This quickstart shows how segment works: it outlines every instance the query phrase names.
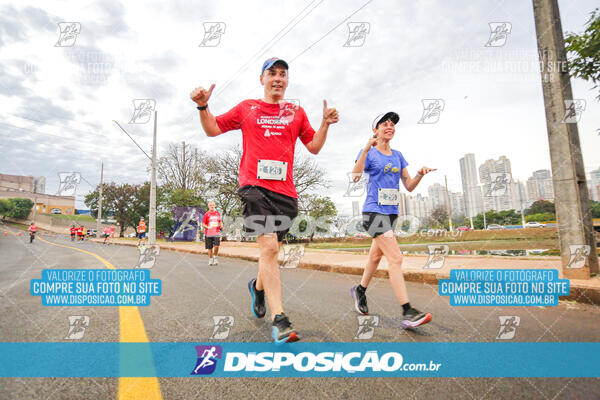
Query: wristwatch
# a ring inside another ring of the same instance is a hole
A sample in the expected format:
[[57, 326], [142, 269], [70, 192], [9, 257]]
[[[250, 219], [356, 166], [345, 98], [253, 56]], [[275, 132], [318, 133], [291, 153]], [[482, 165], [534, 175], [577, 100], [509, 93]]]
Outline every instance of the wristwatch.
[[208, 108], [208, 104], [204, 105], [206, 106], [197, 106], [197, 109], [201, 111], [204, 110], [206, 110]]

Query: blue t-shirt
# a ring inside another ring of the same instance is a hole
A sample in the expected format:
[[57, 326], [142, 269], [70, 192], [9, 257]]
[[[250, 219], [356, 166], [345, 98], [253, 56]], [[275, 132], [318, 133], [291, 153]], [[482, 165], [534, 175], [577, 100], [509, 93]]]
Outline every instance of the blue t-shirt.
[[[399, 190], [399, 184], [401, 177], [401, 172], [408, 164], [401, 152], [392, 149], [392, 155], [386, 155], [382, 153], [373, 146], [366, 155], [364, 172], [369, 174], [369, 180], [367, 184], [367, 195], [362, 212], [373, 212], [383, 214], [398, 214], [398, 205], [378, 205], [378, 192], [379, 188], [387, 188]], [[358, 153], [357, 161], [363, 150]]]

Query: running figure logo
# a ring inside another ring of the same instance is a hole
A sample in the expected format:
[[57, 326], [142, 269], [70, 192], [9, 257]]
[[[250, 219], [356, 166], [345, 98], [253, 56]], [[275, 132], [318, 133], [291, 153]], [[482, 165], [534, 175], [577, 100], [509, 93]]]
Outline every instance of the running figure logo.
[[516, 329], [520, 324], [520, 316], [499, 316], [500, 322], [500, 327], [499, 332], [496, 339], [504, 340], [508, 340], [513, 339], [516, 333]]
[[283, 245], [284, 256], [282, 264], [281, 263], [280, 268], [285, 269], [290, 269], [297, 268], [303, 255], [304, 255], [305, 250], [303, 245]]
[[583, 99], [575, 99], [571, 100], [564, 100], [565, 106], [565, 115], [561, 122], [562, 123], [576, 123], [580, 121], [582, 114], [586, 107], [586, 101]]
[[368, 181], [369, 174], [363, 173], [358, 173], [351, 172], [347, 173], [349, 181], [347, 189], [343, 197], [360, 197], [364, 195], [366, 191], [366, 188]]
[[348, 22], [348, 38], [343, 47], [360, 47], [364, 45], [367, 36], [370, 32], [370, 23], [366, 22]]
[[63, 196], [75, 196], [76, 189], [81, 180], [81, 175], [77, 172], [69, 172], [67, 173], [58, 173], [60, 182], [58, 191], [56, 195]]
[[372, 338], [374, 333], [375, 327], [377, 327], [379, 323], [379, 317], [375, 315], [370, 315], [366, 316], [357, 316], [358, 322], [358, 329], [356, 334], [355, 339], [363, 340]]
[[490, 177], [491, 183], [487, 192], [486, 191], [486, 196], [504, 196], [506, 192], [511, 181], [511, 174], [504, 172], [499, 173], [495, 172], [491, 172]]
[[137, 263], [134, 268], [138, 268], [147, 269], [151, 268], [155, 265], [156, 258], [160, 253], [160, 247], [157, 245], [147, 246], [141, 245], [143, 246], [139, 246], [139, 250], [140, 254], [139, 259]]
[[230, 331], [234, 324], [234, 316], [213, 316], [214, 327], [213, 332], [210, 338], [213, 339], [219, 339], [217, 340], [226, 339], [229, 335]]
[[589, 256], [591, 249], [590, 245], [569, 245], [570, 253], [570, 259], [566, 267], [567, 268], [582, 268], [585, 266], [586, 258]]
[[444, 266], [445, 258], [448, 254], [449, 250], [449, 245], [428, 245], [429, 253], [429, 257], [426, 263], [423, 268], [426, 269], [440, 269]]
[[75, 44], [77, 37], [81, 31], [81, 24], [78, 22], [63, 22], [58, 24], [60, 33], [57, 43], [53, 46], [58, 47], [71, 47]]
[[505, 45], [508, 36], [511, 32], [512, 28], [512, 24], [509, 22], [489, 22], [490, 32], [491, 30], [489, 39], [485, 45], [485, 47], [501, 47]]
[[211, 374], [215, 371], [217, 364], [217, 359], [220, 359], [222, 356], [222, 346], [211, 346], [203, 345], [201, 346], [195, 346], [198, 357], [196, 365], [191, 375], [207, 375]]
[[221, 36], [225, 33], [226, 25], [224, 22], [204, 22], [203, 25], [205, 33], [202, 41], [198, 47], [215, 47], [220, 44]]
[[151, 116], [153, 111], [155, 110], [156, 102], [154, 99], [133, 99], [134, 111], [131, 119], [128, 124], [144, 124], [150, 121]]
[[433, 124], [438, 122], [442, 111], [444, 110], [445, 105], [445, 101], [442, 99], [422, 99], [423, 111], [422, 118], [417, 122], [420, 124]]
[[89, 325], [90, 320], [89, 316], [68, 316], [69, 324], [69, 330], [66, 337], [63, 339], [74, 340], [78, 340], [83, 338], [86, 329]]

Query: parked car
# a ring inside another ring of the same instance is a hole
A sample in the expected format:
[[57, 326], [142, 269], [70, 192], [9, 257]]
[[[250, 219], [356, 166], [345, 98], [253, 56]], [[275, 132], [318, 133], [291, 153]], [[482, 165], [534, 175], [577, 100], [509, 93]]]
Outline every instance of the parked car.
[[90, 237], [97, 237], [97, 230], [95, 229], [88, 229], [87, 232], [87, 236]]
[[62, 214], [62, 210], [59, 208], [54, 208], [52, 209], [51, 209], [50, 213], [53, 214]]
[[466, 226], [460, 226], [455, 229], [458, 231], [464, 232], [466, 231], [470, 231], [471, 229], [470, 227]]
[[531, 222], [527, 222], [524, 226], [524, 228], [535, 228], [544, 227], [547, 225], [538, 222], [530, 221]]
[[487, 226], [487, 230], [497, 230], [506, 229], [503, 226], [496, 224], [491, 224]]

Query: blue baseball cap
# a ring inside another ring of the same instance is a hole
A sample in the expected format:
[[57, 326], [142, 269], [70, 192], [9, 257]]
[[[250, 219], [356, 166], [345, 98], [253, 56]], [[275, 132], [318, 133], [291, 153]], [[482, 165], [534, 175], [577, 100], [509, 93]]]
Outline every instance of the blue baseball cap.
[[261, 75], [264, 74], [265, 70], [269, 69], [270, 68], [277, 63], [278, 63], [282, 64], [285, 68], [286, 70], [289, 69], [287, 62], [283, 60], [276, 57], [272, 57], [272, 58], [267, 59], [262, 66]]

